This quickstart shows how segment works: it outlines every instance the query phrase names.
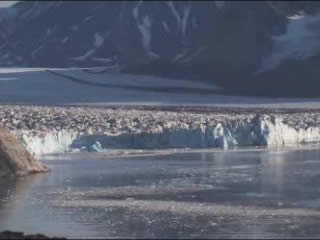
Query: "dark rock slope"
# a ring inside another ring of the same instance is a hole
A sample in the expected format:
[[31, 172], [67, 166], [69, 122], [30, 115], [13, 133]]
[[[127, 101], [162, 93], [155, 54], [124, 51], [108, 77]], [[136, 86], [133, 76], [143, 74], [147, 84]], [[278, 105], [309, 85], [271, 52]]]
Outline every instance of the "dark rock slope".
[[12, 6], [10, 17], [4, 17], [0, 25], [0, 66], [64, 67], [76, 66], [80, 67], [107, 66], [119, 68], [124, 71], [153, 74], [195, 79], [199, 81], [211, 81], [225, 87], [226, 91], [235, 94], [246, 94], [292, 96], [318, 96], [317, 83], [320, 43], [320, 18], [318, 14], [319, 2], [305, 1], [266, 1], [262, 2], [242, 1], [73, 1], [24, 1]]
[[125, 66], [132, 66], [156, 61], [165, 63], [186, 64], [216, 61], [221, 64], [227, 63], [235, 68], [248, 70], [258, 63], [268, 49], [271, 34], [276, 34], [284, 30], [285, 24], [283, 17], [275, 12], [268, 2], [253, 2], [195, 1], [127, 1], [101, 2], [41, 1], [28, 1], [17, 4], [13, 7], [16, 13], [14, 31], [8, 35], [6, 42], [9, 45], [3, 48], [0, 64], [23, 64], [37, 66], [92, 66], [110, 64], [118, 61]]
[[1, 232], [0, 233], [0, 239], [58, 239], [66, 239], [64, 238], [48, 237], [42, 234], [33, 234], [27, 235], [21, 232], [5, 231]]

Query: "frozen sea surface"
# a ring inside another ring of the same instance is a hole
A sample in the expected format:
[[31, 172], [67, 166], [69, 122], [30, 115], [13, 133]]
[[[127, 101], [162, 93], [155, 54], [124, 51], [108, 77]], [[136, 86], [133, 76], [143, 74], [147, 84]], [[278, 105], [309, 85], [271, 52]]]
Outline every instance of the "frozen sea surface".
[[12, 184], [1, 184], [0, 193], [0, 230], [8, 229], [35, 233], [39, 232], [53, 236], [62, 236], [74, 238], [185, 238], [320, 238], [320, 223], [320, 150], [315, 146], [313, 149], [246, 149], [227, 151], [202, 151], [171, 153], [167, 152], [157, 155], [140, 154], [136, 156], [123, 156], [104, 158], [98, 153], [74, 154], [43, 156], [43, 160], [52, 169], [51, 173], [34, 176]]

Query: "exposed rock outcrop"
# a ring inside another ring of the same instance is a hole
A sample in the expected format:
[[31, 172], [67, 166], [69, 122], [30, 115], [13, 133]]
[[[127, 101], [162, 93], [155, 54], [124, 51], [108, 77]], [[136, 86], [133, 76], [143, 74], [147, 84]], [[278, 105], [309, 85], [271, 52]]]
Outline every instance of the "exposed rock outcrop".
[[9, 132], [6, 128], [0, 127], [0, 178], [5, 177], [18, 177], [27, 175], [33, 173], [47, 172], [49, 170], [42, 162], [37, 160], [24, 148], [22, 144], [19, 143], [14, 135]]

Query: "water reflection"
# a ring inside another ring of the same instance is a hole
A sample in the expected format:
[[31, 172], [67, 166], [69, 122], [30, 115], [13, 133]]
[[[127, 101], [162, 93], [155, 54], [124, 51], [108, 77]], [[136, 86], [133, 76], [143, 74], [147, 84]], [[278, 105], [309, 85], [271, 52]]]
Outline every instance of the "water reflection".
[[[320, 199], [320, 194], [317, 182], [319, 178], [320, 159], [319, 150], [297, 151], [270, 151], [266, 150], [256, 151], [244, 150], [242, 151], [217, 151], [151, 156], [143, 156], [119, 159], [100, 159], [91, 154], [59, 156], [59, 160], [48, 159], [47, 163], [52, 170], [50, 174], [39, 176], [19, 186], [13, 184], [16, 193], [8, 195], [17, 196], [18, 201], [10, 206], [2, 203], [0, 211], [8, 213], [0, 215], [0, 226], [10, 226], [31, 232], [37, 232], [40, 227], [42, 232], [53, 236], [58, 232], [67, 237], [74, 237], [175, 238], [185, 238], [286, 237], [311, 237], [320, 236], [320, 229], [316, 227], [320, 219], [320, 211], [314, 208], [310, 209], [314, 199]], [[6, 190], [2, 187], [1, 199], [5, 199]], [[27, 223], [21, 219], [28, 219]]]
[[17, 179], [13, 179], [2, 181], [1, 180], [0, 187], [0, 229], [3, 230], [10, 229], [10, 225], [7, 224], [7, 222], [10, 222], [10, 218], [15, 215], [17, 211], [19, 211], [28, 197], [33, 186], [40, 184], [45, 174], [37, 174]]
[[284, 183], [286, 163], [287, 159], [285, 157], [286, 152], [264, 152], [260, 154], [261, 160], [261, 191], [264, 192], [268, 192], [279, 193], [283, 192], [283, 187]]

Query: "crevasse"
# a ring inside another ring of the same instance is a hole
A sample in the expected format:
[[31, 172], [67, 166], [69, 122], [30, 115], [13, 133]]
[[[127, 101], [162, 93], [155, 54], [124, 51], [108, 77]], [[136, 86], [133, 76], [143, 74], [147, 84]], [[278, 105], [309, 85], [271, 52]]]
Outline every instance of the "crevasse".
[[95, 151], [106, 151], [109, 149], [123, 148], [130, 149], [153, 149], [176, 148], [222, 148], [226, 149], [238, 146], [282, 146], [316, 142], [320, 142], [320, 127], [316, 126], [310, 126], [306, 128], [297, 128], [284, 123], [281, 119], [273, 116], [265, 115], [259, 115], [249, 121], [238, 120], [217, 123], [209, 126], [201, 125], [195, 128], [185, 124], [179, 127], [160, 128], [144, 132], [133, 133], [123, 132], [113, 135], [82, 135], [75, 132], [65, 130], [32, 136], [28, 132], [19, 133], [17, 137], [25, 146], [29, 151], [36, 155], [45, 154], [84, 151], [88, 152]]

